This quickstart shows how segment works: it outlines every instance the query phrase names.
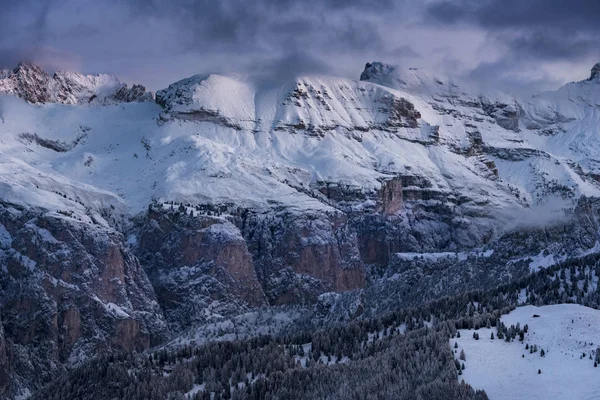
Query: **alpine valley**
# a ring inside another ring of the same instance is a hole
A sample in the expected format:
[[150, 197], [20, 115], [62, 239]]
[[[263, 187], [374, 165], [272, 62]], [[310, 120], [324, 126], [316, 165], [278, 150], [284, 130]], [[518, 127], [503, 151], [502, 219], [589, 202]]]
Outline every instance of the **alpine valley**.
[[597, 309], [600, 303], [600, 62], [584, 80], [523, 100], [500, 93], [481, 93], [470, 84], [420, 70], [369, 62], [357, 80], [323, 76], [302, 76], [285, 82], [258, 75], [194, 75], [153, 94], [140, 85], [127, 86], [114, 76], [61, 71], [51, 75], [30, 62], [0, 73], [0, 398], [78, 399], [327, 398], [487, 399], [483, 391], [459, 380], [450, 338], [461, 330], [497, 326], [503, 315], [519, 306], [576, 303]]

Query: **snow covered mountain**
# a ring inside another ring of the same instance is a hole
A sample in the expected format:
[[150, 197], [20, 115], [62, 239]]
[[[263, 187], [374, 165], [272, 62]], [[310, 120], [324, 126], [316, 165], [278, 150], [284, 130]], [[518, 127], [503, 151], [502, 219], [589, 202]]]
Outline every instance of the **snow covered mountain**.
[[[52, 306], [43, 311], [50, 351], [34, 358], [59, 353], [58, 365], [78, 362], [77, 354], [93, 355], [108, 348], [143, 348], [200, 323], [265, 305], [314, 303], [322, 293], [360, 289], [380, 278], [375, 272], [397, 267], [398, 253], [469, 254], [485, 246], [496, 251], [491, 270], [548, 250], [558, 258], [590, 251], [598, 238], [590, 222], [567, 250], [556, 246], [558, 232], [547, 233], [536, 245], [524, 245], [514, 234], [560, 219], [598, 214], [586, 199], [600, 196], [600, 149], [595, 138], [600, 121], [600, 65], [595, 66], [589, 79], [520, 102], [504, 94], [479, 94], [456, 82], [415, 69], [405, 69], [376, 62], [367, 64], [359, 80], [320, 76], [306, 76], [272, 85], [245, 75], [198, 75], [179, 81], [153, 95], [137, 84], [130, 88], [111, 76], [58, 72], [51, 77], [39, 67], [27, 63], [0, 74], [0, 125], [0, 260], [11, 267], [0, 270], [0, 308], [15, 303], [21, 294], [12, 289], [26, 280], [33, 293], [46, 293]], [[28, 350], [39, 344], [33, 339], [19, 342], [29, 317], [15, 325], [3, 317], [4, 337]], [[51, 328], [54, 316], [87, 312], [90, 303], [100, 305], [98, 313], [86, 319], [61, 316], [70, 336]], [[74, 276], [71, 270], [85, 254], [94, 261]], [[91, 341], [97, 320], [102, 320], [105, 341]], [[25, 242], [29, 231], [47, 245], [32, 247]], [[110, 243], [100, 255], [85, 245], [91, 242]], [[33, 372], [22, 364], [17, 374], [25, 381]], [[69, 297], [50, 288], [47, 283], [71, 290]], [[98, 274], [111, 285], [92, 285]], [[120, 277], [116, 280], [101, 271], [112, 271]], [[115, 340], [127, 329], [124, 342]], [[77, 258], [67, 254], [77, 247]]]
[[134, 85], [130, 88], [116, 77], [109, 75], [84, 75], [80, 73], [68, 71], [58, 71], [52, 77], [38, 66], [34, 64], [24, 62], [19, 64], [14, 70], [0, 70], [0, 94], [7, 94], [17, 96], [33, 104], [55, 103], [81, 105], [92, 103], [99, 103], [136, 102], [153, 101], [153, 94], [146, 91], [142, 85]]
[[[43, 168], [118, 194], [135, 214], [154, 199], [190, 202], [230, 202], [264, 208], [271, 201], [302, 208], [328, 208], [335, 199], [321, 197], [332, 184], [369, 198], [394, 179], [417, 177], [420, 183], [402, 185], [407, 198], [428, 197], [492, 219], [510, 219], [516, 210], [557, 203], [560, 207], [572, 205], [571, 198], [597, 194], [594, 129], [598, 77], [566, 86], [556, 92], [543, 94], [523, 103], [502, 95], [492, 97], [471, 95], [453, 83], [414, 69], [405, 70], [376, 63], [368, 66], [358, 81], [327, 77], [302, 77], [278, 87], [262, 87], [247, 76], [197, 76], [180, 81], [157, 93], [157, 104], [117, 104], [113, 107], [86, 108], [50, 105], [34, 108], [9, 98], [2, 99], [3, 152], [10, 154], [28, 153], [20, 158], [31, 165], [44, 164]], [[121, 83], [111, 76], [85, 76], [74, 73], [56, 73], [45, 91], [43, 74], [36, 66], [22, 65], [2, 81], [5, 93], [14, 94], [34, 103], [80, 104], [94, 96], [108, 99], [100, 93]], [[355, 201], [364, 207], [371, 203]]]

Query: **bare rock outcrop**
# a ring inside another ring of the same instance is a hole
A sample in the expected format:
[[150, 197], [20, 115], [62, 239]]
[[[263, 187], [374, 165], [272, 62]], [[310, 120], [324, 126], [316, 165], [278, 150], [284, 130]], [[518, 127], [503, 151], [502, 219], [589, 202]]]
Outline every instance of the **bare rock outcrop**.
[[600, 63], [596, 63], [592, 68], [591, 70], [591, 74], [588, 80], [592, 81], [593, 80], [600, 80]]
[[244, 235], [254, 259], [260, 281], [271, 304], [306, 303], [314, 302], [319, 294], [331, 291], [345, 291], [363, 287], [365, 283], [365, 270], [359, 255], [355, 233], [349, 227], [346, 217], [340, 213], [328, 213], [321, 211], [298, 213], [286, 211], [265, 214], [248, 213], [239, 219], [237, 223]]
[[257, 278], [252, 258], [238, 229], [230, 222], [222, 218], [199, 215], [193, 216], [179, 211], [169, 212], [150, 210], [144, 219], [136, 249], [138, 255], [147, 272], [170, 324], [177, 328], [186, 327], [193, 323], [209, 319], [214, 315], [235, 314], [251, 307], [266, 305], [265, 296]]
[[39, 66], [27, 63], [21, 63], [5, 78], [0, 83], [0, 93], [12, 94], [25, 100], [30, 103], [36, 104], [49, 102], [52, 98], [49, 90], [50, 76]]

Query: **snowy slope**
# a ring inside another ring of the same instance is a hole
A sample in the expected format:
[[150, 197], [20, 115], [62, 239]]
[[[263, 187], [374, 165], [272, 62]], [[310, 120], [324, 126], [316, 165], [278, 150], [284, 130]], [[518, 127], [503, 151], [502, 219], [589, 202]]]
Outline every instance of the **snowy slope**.
[[504, 180], [533, 206], [540, 205], [546, 212], [564, 207], [569, 208], [570, 200], [582, 195], [594, 196], [598, 195], [598, 159], [600, 152], [596, 139], [600, 122], [598, 110], [600, 103], [600, 78], [594, 70], [590, 79], [568, 84], [555, 92], [544, 93], [521, 103], [502, 93], [479, 95], [466, 89], [468, 83], [456, 82], [449, 78], [436, 76], [413, 68], [408, 69], [377, 63], [367, 65], [360, 79], [406, 91], [417, 96], [429, 104], [437, 112], [442, 133], [456, 144], [462, 138], [475, 135], [481, 142], [482, 152], [486, 159], [493, 160], [498, 172], [498, 176]]
[[524, 105], [526, 111], [524, 137], [536, 147], [543, 148], [559, 157], [567, 158], [580, 164], [584, 172], [592, 174], [596, 180], [600, 174], [600, 146], [597, 139], [599, 134], [600, 118], [600, 77], [597, 64], [594, 68], [590, 77], [586, 80], [570, 83], [556, 91], [543, 93], [534, 97]]
[[95, 222], [105, 226], [109, 226], [102, 215], [103, 211], [110, 209], [115, 210], [117, 214], [126, 212], [126, 207], [123, 201], [113, 193], [97, 189], [92, 186], [71, 180], [55, 173], [45, 173], [5, 153], [0, 153], [0, 199], [16, 205], [46, 209], [53, 216], [74, 218], [86, 222]]
[[[594, 368], [594, 361], [588, 357], [600, 346], [600, 311], [575, 304], [561, 304], [541, 307], [530, 306], [520, 307], [501, 318], [505, 325], [528, 324], [529, 329], [522, 344], [518, 339], [509, 343], [501, 339], [490, 340], [492, 331], [496, 336], [496, 329], [478, 329], [480, 340], [473, 339], [471, 330], [460, 330], [461, 337], [452, 339], [450, 343], [453, 349], [456, 341], [459, 346], [455, 355], [457, 359], [462, 349], [466, 357], [462, 379], [477, 389], [484, 389], [491, 400], [510, 399], [553, 399], [557, 400], [584, 399], [597, 399], [600, 395], [600, 368]], [[536, 345], [539, 349], [537, 353], [530, 354], [529, 350], [525, 350], [525, 344]], [[545, 350], [545, 357], [540, 357], [541, 349]], [[540, 317], [533, 317], [534, 313]]]
[[[261, 203], [272, 200], [291, 205], [312, 204], [319, 207], [324, 206], [291, 186], [307, 187], [317, 181], [338, 181], [372, 191], [381, 188], [380, 179], [404, 172], [426, 177], [441, 191], [454, 191], [443, 174], [458, 176], [456, 191], [467, 185], [476, 190], [496, 190], [496, 184], [478, 169], [487, 170], [475, 160], [467, 160], [443, 148], [426, 146], [421, 143], [430, 126], [424, 121], [416, 128], [384, 125], [388, 116], [376, 102], [398, 94], [375, 86], [332, 78], [327, 89], [325, 77], [302, 83], [339, 95], [329, 100], [331, 112], [316, 109], [311, 99], [305, 99], [302, 107], [286, 104], [290, 92], [285, 90], [251, 93], [248, 85], [235, 84], [238, 90], [230, 90], [231, 78], [214, 78], [224, 85], [218, 95], [210, 96], [195, 88], [192, 105], [167, 105], [167, 111], [184, 108], [218, 110], [231, 124], [210, 119], [193, 121], [172, 119], [158, 125], [156, 119], [162, 110], [156, 104], [122, 104], [118, 106], [83, 108], [48, 104], [41, 107], [31, 107], [11, 98], [2, 99], [2, 150], [16, 154], [29, 163], [117, 193], [135, 207], [143, 208], [154, 198], [188, 201], [227, 201]], [[24, 133], [67, 144], [68, 151], [58, 152], [22, 137]], [[284, 128], [299, 122], [328, 132], [324, 135], [305, 134], [302, 129], [292, 132]], [[348, 133], [356, 128], [371, 129], [358, 140]], [[500, 200], [511, 203], [510, 193], [501, 192]], [[260, 118], [253, 118], [251, 113], [259, 113]], [[212, 83], [207, 90], [216, 92]], [[249, 123], [258, 128], [250, 130]]]

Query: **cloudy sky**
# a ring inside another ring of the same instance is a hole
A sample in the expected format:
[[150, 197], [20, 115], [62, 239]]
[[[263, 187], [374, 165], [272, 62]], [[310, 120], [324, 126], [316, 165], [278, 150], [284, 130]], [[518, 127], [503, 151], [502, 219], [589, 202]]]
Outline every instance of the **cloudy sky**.
[[320, 0], [0, 0], [0, 67], [11, 68], [22, 58], [36, 61], [48, 69], [74, 69], [89, 73], [107, 72], [117, 74], [125, 80], [139, 82], [154, 90], [159, 89], [178, 79], [197, 73], [216, 72], [243, 72], [278, 78], [307, 73], [322, 73], [358, 78], [366, 62], [378, 60], [408, 67], [424, 68], [439, 74], [470, 79], [483, 86], [497, 87], [514, 92], [527, 92], [554, 88], [566, 82], [587, 77], [591, 66], [600, 59], [600, 0]]

